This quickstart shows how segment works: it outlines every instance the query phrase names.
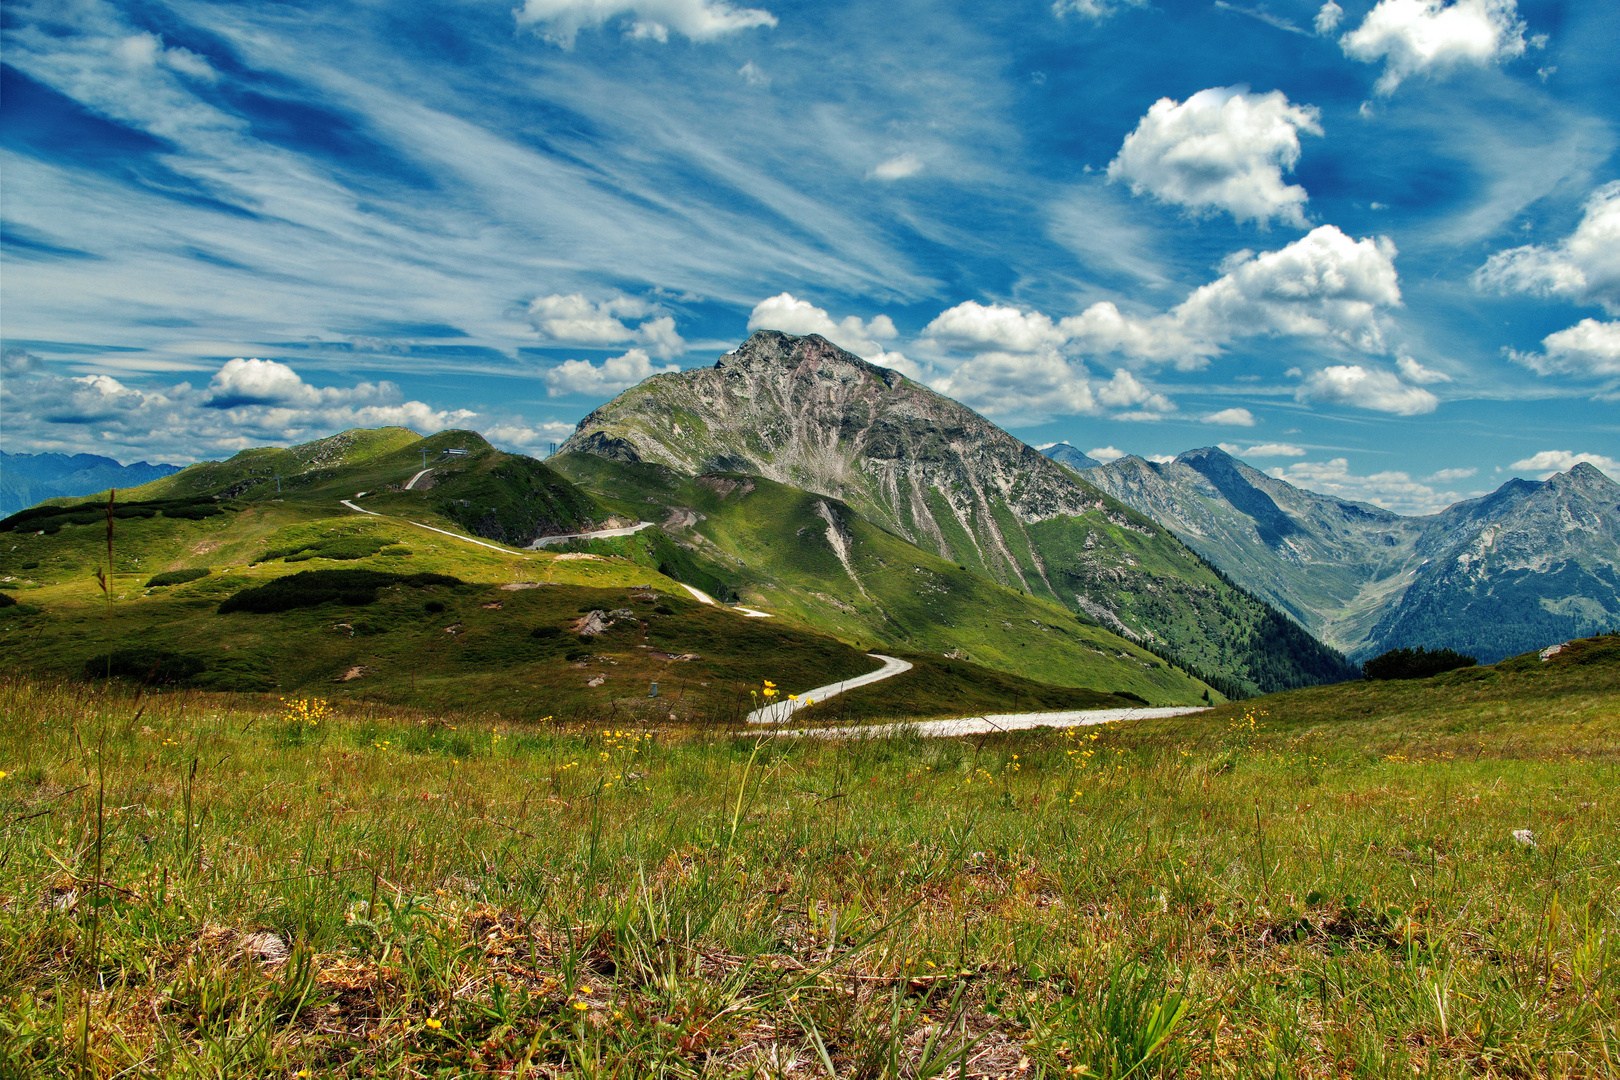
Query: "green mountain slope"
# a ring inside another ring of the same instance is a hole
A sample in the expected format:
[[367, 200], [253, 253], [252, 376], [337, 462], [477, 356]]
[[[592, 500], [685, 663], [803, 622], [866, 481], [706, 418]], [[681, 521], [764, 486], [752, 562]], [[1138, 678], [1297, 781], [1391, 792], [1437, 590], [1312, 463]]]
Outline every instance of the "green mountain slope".
[[[881, 640], [854, 623], [841, 641], [789, 608], [775, 619], [749, 619], [725, 608], [697, 603], [657, 566], [726, 590], [728, 580], [750, 588], [750, 580], [706, 555], [694, 555], [659, 529], [638, 535], [634, 559], [502, 546], [641, 514], [624, 495], [600, 502], [542, 463], [495, 450], [471, 432], [445, 432], [425, 440], [386, 432], [354, 432], [291, 450], [251, 451], [117, 494], [111, 607], [93, 579], [105, 559], [105, 502], [49, 503], [0, 522], [0, 589], [17, 602], [0, 605], [0, 665], [71, 679], [106, 673], [109, 655], [116, 675], [188, 688], [357, 697], [398, 704], [493, 709], [517, 717], [735, 719], [754, 704], [747, 691], [768, 678], [791, 690], [871, 671], [875, 663], [854, 645]], [[1131, 705], [1115, 688], [1158, 702], [1195, 700], [1203, 687], [1145, 655], [1098, 664], [1089, 683], [1035, 681], [957, 659], [944, 668], [921, 656], [928, 692], [884, 696], [930, 715], [1039, 702], [1058, 708]], [[613, 613], [605, 633], [581, 639], [581, 621], [590, 609]], [[734, 522], [740, 536], [763, 527], [745, 515]], [[776, 510], [805, 494], [791, 491], [777, 499]]]
[[652, 377], [587, 416], [562, 450], [617, 461], [661, 464], [687, 477], [719, 472], [748, 473], [840, 500], [872, 522], [949, 563], [1096, 620], [1144, 645], [1185, 659], [1238, 694], [1352, 678], [1354, 669], [1262, 601], [1239, 589], [1164, 528], [1120, 503], [970, 410], [892, 371], [869, 364], [822, 339], [761, 331], [712, 367]]
[[1204, 685], [1140, 647], [1054, 603], [999, 584], [881, 529], [840, 501], [755, 476], [716, 473], [687, 478], [666, 467], [570, 453], [550, 462], [604, 504], [661, 522], [661, 527], [628, 537], [580, 545], [594, 551], [615, 551], [719, 596], [735, 596], [777, 615], [852, 640], [894, 649], [945, 654], [1048, 683], [1128, 692], [1156, 703], [1188, 703], [1202, 699]]

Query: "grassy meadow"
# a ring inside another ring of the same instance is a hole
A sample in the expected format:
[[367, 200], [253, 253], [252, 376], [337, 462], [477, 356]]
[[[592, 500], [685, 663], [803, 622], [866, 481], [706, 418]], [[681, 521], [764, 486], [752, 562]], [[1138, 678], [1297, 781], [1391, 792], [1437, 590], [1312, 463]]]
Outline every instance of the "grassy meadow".
[[195, 691], [158, 693], [5, 675], [0, 686], [0, 1076], [1161, 1077], [1614, 1076], [1620, 1069], [1620, 638], [1585, 641], [1542, 663], [1533, 656], [1411, 683], [1351, 684], [1259, 698], [1176, 719], [958, 740], [773, 738], [720, 723], [613, 724]]

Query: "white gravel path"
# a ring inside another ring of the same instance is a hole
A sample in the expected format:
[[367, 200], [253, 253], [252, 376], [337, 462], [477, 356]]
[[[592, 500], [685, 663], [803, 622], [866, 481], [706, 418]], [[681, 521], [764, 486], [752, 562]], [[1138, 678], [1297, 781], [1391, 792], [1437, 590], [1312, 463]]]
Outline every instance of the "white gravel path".
[[779, 724], [785, 722], [795, 711], [809, 703], [822, 701], [841, 692], [893, 677], [911, 669], [911, 663], [895, 658], [869, 652], [870, 657], [884, 662], [880, 668], [868, 673], [845, 680], [798, 693], [799, 701], [781, 700], [749, 713], [745, 719], [752, 724]]
[[586, 540], [628, 536], [654, 525], [656, 523], [644, 521], [628, 527], [605, 529], [587, 532], [549, 536], [538, 538], [527, 547], [531, 550], [536, 550], [553, 545], [580, 539]]
[[740, 606], [721, 605], [711, 596], [705, 592], [687, 584], [677, 582], [698, 601], [703, 604], [726, 608], [738, 612], [746, 617], [765, 618], [773, 617], [772, 614], [754, 609]]
[[1048, 726], [1056, 728], [1095, 725], [1125, 720], [1184, 716], [1206, 711], [1208, 707], [1175, 707], [1147, 708], [1140, 708], [1021, 713], [838, 728], [804, 729], [783, 733], [797, 736], [823, 738], [879, 738], [911, 731], [925, 737], [952, 737]]

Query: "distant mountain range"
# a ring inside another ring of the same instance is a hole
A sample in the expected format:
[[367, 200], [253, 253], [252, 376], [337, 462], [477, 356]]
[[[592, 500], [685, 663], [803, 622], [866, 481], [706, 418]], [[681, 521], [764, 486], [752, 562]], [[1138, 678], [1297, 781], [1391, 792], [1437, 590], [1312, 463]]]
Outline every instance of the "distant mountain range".
[[120, 488], [136, 486], [181, 471], [179, 466], [167, 464], [151, 464], [141, 461], [126, 466], [111, 458], [88, 454], [67, 455], [55, 453], [15, 454], [0, 452], [0, 516], [8, 515], [47, 499], [84, 496], [115, 487]]
[[[1352, 678], [1355, 670], [1276, 609], [1237, 587], [1164, 528], [1089, 484], [964, 406], [890, 370], [870, 364], [815, 335], [797, 337], [761, 330], [714, 366], [652, 377], [586, 416], [550, 464], [601, 493], [627, 482], [568, 461], [583, 455], [629, 465], [653, 465], [688, 479], [756, 476], [821, 497], [822, 525], [802, 528], [767, 556], [784, 564], [818, 561], [829, 543], [839, 559], [821, 590], [856, 610], [870, 599], [854, 548], [860, 534], [846, 523], [855, 514], [933, 557], [1109, 628], [1240, 694]], [[698, 551], [707, 546], [683, 530], [671, 504], [666, 532]], [[674, 485], [666, 484], [649, 502], [673, 499]]]
[[1451, 647], [1488, 662], [1620, 625], [1620, 485], [1584, 462], [1543, 482], [1513, 479], [1485, 498], [1462, 502], [1434, 515], [1408, 518], [1372, 505], [1314, 494], [1262, 473], [1216, 448], [1201, 448], [1161, 465], [1133, 456], [1085, 469], [1084, 479], [1169, 528], [1239, 584], [1293, 615], [1322, 640], [1358, 661], [1397, 647]]

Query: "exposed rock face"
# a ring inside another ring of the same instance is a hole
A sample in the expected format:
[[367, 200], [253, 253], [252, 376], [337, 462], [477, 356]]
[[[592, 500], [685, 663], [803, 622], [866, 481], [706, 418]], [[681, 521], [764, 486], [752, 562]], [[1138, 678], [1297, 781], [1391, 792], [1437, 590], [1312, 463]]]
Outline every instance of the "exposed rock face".
[[1620, 624], [1620, 486], [1585, 463], [1542, 483], [1514, 479], [1493, 494], [1427, 517], [1405, 517], [1371, 505], [1314, 494], [1262, 473], [1214, 448], [1202, 448], [1160, 465], [1132, 456], [1086, 471], [1086, 480], [1168, 527], [1247, 589], [1289, 612], [1329, 644], [1361, 659], [1395, 647], [1446, 647], [1469, 653], [1487, 662]]
[[1030, 540], [1018, 525], [1103, 509], [1105, 503], [1036, 451], [962, 405], [840, 349], [817, 335], [798, 337], [763, 330], [708, 369], [654, 377], [587, 416], [560, 452], [580, 451], [620, 460], [656, 462], [686, 473], [749, 472], [846, 501], [880, 525], [944, 557], [981, 567], [1008, 585], [1051, 592], [1039, 559], [1030, 560]]
[[[561, 449], [622, 461], [655, 463], [708, 484], [725, 480], [708, 474], [748, 473], [841, 501], [872, 522], [933, 553], [1000, 582], [1061, 605], [1252, 692], [1348, 677], [1344, 663], [1283, 617], [1225, 581], [1172, 534], [970, 410], [892, 371], [870, 364], [820, 338], [761, 330], [711, 368], [654, 376], [588, 415]], [[852, 579], [850, 541], [830, 504], [823, 518], [827, 544]]]

